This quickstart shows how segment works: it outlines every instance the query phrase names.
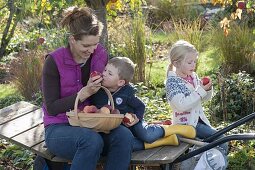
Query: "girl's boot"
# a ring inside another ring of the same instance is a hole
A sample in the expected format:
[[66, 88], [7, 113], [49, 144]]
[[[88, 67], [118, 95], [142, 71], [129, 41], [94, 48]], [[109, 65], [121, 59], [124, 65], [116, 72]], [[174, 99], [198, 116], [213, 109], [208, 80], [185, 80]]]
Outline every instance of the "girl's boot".
[[178, 146], [179, 144], [179, 140], [176, 134], [172, 134], [172, 135], [159, 139], [152, 143], [144, 143], [144, 148], [147, 149], [153, 148], [166, 145], [171, 145]]
[[180, 135], [187, 138], [195, 138], [196, 136], [196, 131], [194, 127], [190, 125], [161, 125], [163, 128], [165, 132], [165, 137], [174, 134]]

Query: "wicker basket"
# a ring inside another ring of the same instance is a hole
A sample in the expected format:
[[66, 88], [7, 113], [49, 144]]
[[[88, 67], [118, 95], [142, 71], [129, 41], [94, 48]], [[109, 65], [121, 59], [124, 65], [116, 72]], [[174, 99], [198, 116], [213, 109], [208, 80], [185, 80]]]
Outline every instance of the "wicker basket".
[[[77, 96], [75, 101], [74, 110], [71, 111], [66, 113], [70, 124], [73, 126], [78, 126], [83, 127], [90, 128], [98, 132], [110, 133], [109, 132], [109, 131], [119, 126], [121, 123], [124, 116], [123, 114], [113, 114], [93, 113], [89, 113], [79, 112], [78, 114], [78, 108], [77, 110], [79, 98], [81, 93], [81, 91], [80, 91]], [[99, 86], [104, 89], [107, 94], [111, 104], [111, 105], [114, 110], [114, 104], [112, 96], [109, 90], [106, 88], [102, 86]]]

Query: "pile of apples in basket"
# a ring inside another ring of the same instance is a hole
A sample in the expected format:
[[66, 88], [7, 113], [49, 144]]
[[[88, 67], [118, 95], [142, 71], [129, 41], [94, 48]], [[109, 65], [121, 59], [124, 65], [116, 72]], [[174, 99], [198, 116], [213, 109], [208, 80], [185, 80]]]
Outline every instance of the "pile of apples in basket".
[[[99, 114], [97, 113], [104, 114], [120, 114], [120, 111], [117, 109], [113, 109], [112, 106], [108, 105], [106, 105], [98, 109], [96, 106], [92, 105], [87, 105], [89, 106], [85, 106], [83, 110], [84, 113], [88, 113], [92, 114], [95, 113]], [[126, 113], [124, 116], [123, 120], [121, 121], [124, 123], [131, 123], [135, 120], [133, 114], [131, 113]]]

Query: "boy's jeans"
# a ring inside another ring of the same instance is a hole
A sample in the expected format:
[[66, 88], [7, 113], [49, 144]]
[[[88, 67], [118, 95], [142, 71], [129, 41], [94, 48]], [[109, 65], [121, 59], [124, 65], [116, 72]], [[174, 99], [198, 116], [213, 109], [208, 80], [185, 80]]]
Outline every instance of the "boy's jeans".
[[127, 170], [130, 162], [132, 150], [133, 136], [131, 132], [126, 128], [122, 125], [117, 128], [113, 130], [108, 134], [98, 133], [90, 129], [78, 127], [74, 127], [67, 124], [57, 124], [53, 125], [46, 126], [45, 135], [45, 141], [48, 148], [52, 153], [60, 157], [67, 159], [72, 160], [71, 170], [95, 170], [97, 162], [102, 154], [107, 156], [106, 165], [105, 163], [104, 169], [109, 170]]
[[149, 143], [151, 143], [163, 137], [164, 136], [164, 132], [163, 128], [159, 125], [155, 125], [153, 124], [149, 125], [145, 122], [143, 121], [139, 121], [138, 123], [131, 127], [130, 128], [131, 131], [136, 138], [135, 138], [133, 146], [133, 151], [142, 150], [144, 149], [144, 142]]

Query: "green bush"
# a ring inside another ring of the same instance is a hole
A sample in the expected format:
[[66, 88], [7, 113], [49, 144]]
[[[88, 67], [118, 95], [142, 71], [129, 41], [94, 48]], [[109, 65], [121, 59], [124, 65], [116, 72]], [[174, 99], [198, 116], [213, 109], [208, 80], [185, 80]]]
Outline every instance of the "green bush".
[[254, 79], [248, 74], [244, 72], [240, 72], [237, 74], [233, 73], [233, 74], [228, 75], [225, 77], [218, 77], [218, 81], [216, 86], [214, 86], [214, 96], [211, 102], [210, 103], [210, 109], [212, 113], [214, 116], [213, 117], [219, 119], [217, 120], [234, 121], [238, 120], [243, 117], [254, 112], [255, 108], [255, 92]]
[[167, 120], [171, 119], [171, 111], [170, 106], [166, 101], [165, 93], [165, 89], [163, 88], [151, 87], [149, 88], [142, 83], [139, 83], [135, 85], [135, 86], [137, 93], [137, 94], [145, 104], [146, 105], [145, 116], [145, 120], [149, 122], [160, 121]]
[[1, 98], [0, 103], [0, 109], [1, 109], [8, 106], [20, 101], [24, 99], [21, 95], [15, 94], [16, 95], [11, 95], [4, 98]]
[[34, 160], [34, 154], [31, 152], [20, 147], [16, 145], [10, 145], [5, 148], [6, 149], [1, 150], [0, 154], [1, 160], [2, 162], [6, 162], [10, 163], [10, 161], [12, 161], [11, 165], [12, 164], [18, 169], [32, 169], [33, 164]]
[[254, 141], [250, 141], [248, 142], [241, 143], [237, 142], [235, 145], [231, 146], [233, 147], [232, 149], [233, 151], [229, 154], [228, 159], [229, 163], [228, 168], [230, 170], [238, 170], [245, 169], [254, 170], [255, 168], [255, 153], [254, 149], [255, 145]]
[[173, 1], [165, 0], [159, 0], [155, 1], [152, 1], [148, 4], [153, 6], [149, 14], [150, 19], [148, 23], [152, 28], [164, 27], [163, 24], [164, 21], [168, 21], [172, 20], [172, 18], [186, 19], [191, 21], [194, 20], [199, 16], [206, 10], [200, 5], [198, 5], [199, 0], [191, 0], [193, 1], [187, 0], [171, 0]]

